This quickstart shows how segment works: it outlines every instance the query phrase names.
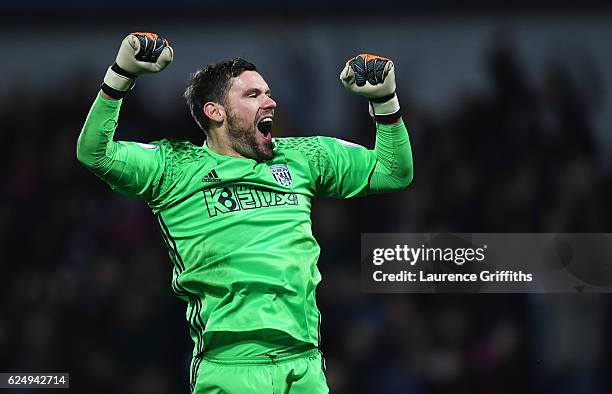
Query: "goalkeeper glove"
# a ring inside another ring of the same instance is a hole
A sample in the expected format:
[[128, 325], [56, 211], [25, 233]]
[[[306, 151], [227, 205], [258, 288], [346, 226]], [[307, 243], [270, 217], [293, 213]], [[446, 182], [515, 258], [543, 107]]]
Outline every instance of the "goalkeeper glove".
[[393, 63], [390, 59], [369, 54], [360, 54], [355, 57], [348, 60], [340, 75], [340, 79], [345, 88], [353, 93], [370, 98], [370, 112], [376, 121], [382, 123], [395, 123], [401, 116], [399, 102], [395, 93], [396, 87], [394, 69]]
[[173, 58], [173, 51], [166, 39], [154, 33], [138, 32], [134, 32], [125, 37], [121, 44], [114, 64], [108, 69], [101, 87], [102, 91], [111, 97], [117, 99], [123, 98], [133, 87], [137, 76], [146, 73], [156, 73], [162, 70], [172, 62]]

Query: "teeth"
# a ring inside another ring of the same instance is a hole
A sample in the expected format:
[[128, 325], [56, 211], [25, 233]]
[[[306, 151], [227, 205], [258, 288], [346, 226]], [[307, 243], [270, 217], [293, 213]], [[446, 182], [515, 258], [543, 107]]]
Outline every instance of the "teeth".
[[270, 117], [267, 117], [263, 118], [260, 122], [260, 123], [271, 122], [274, 120]]

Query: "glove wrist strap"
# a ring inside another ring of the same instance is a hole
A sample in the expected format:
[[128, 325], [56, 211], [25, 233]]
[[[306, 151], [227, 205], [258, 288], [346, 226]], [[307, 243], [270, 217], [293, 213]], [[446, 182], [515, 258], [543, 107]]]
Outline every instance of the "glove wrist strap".
[[401, 116], [400, 109], [399, 101], [395, 93], [391, 95], [379, 98], [370, 99], [370, 113], [374, 118], [376, 122], [381, 123], [387, 124], [396, 122]]
[[110, 67], [109, 67], [104, 78], [104, 81], [101, 87], [102, 90], [111, 97], [118, 99], [123, 98], [127, 93], [130, 90], [134, 87], [136, 76], [124, 70], [115, 63]]
[[381, 97], [374, 97], [370, 98], [370, 101], [374, 103], [384, 103], [396, 97], [396, 94], [394, 93], [389, 94], [389, 95]]

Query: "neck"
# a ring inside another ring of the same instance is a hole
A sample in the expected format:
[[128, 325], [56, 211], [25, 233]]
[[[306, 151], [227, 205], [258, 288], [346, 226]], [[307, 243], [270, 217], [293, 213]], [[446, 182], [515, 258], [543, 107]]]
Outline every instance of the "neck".
[[227, 138], [222, 138], [227, 134], [215, 132], [208, 131], [207, 135], [207, 139], [206, 143], [209, 148], [213, 151], [219, 154], [224, 155], [235, 157], [245, 157], [233, 149]]

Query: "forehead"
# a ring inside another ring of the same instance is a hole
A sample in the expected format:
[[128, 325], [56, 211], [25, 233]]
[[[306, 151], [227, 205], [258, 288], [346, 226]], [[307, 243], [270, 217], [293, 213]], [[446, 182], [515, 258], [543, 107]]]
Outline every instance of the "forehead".
[[239, 75], [230, 79], [231, 85], [228, 91], [229, 94], [233, 94], [240, 93], [253, 89], [257, 89], [266, 92], [269, 88], [267, 84], [263, 78], [258, 72], [254, 71], [244, 71]]

